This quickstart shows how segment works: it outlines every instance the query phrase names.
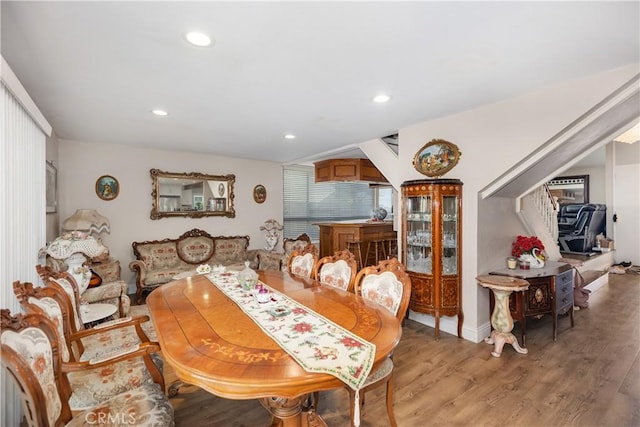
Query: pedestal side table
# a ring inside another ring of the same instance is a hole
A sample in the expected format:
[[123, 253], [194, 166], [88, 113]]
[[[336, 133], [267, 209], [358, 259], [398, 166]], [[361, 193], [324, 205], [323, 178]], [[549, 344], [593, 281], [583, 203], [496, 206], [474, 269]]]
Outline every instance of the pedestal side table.
[[519, 345], [517, 339], [511, 332], [513, 328], [514, 324], [509, 307], [509, 297], [512, 292], [528, 290], [529, 284], [526, 280], [517, 278], [493, 275], [484, 275], [476, 277], [478, 284], [483, 287], [490, 289], [493, 293], [495, 300], [495, 306], [491, 318], [491, 322], [493, 329], [490, 336], [484, 340], [486, 343], [495, 345], [494, 350], [490, 353], [495, 357], [500, 357], [505, 344], [511, 344], [518, 353], [527, 354], [528, 350]]

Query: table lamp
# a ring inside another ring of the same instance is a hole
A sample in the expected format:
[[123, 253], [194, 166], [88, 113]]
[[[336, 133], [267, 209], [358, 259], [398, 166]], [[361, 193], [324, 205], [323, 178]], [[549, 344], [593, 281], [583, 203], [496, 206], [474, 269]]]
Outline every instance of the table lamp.
[[85, 256], [92, 258], [102, 254], [108, 250], [102, 243], [100, 239], [83, 232], [77, 231], [73, 231], [64, 234], [58, 237], [40, 250], [41, 255], [46, 254], [56, 259], [64, 261], [68, 267], [68, 271], [74, 278], [77, 283], [80, 295], [87, 289], [91, 276], [91, 272], [89, 268], [83, 265], [87, 260]]
[[102, 232], [110, 233], [110, 223], [108, 219], [100, 214], [94, 209], [77, 209], [75, 213], [64, 221], [62, 227], [62, 232], [64, 233], [74, 231], [80, 231], [92, 235], [99, 236]]

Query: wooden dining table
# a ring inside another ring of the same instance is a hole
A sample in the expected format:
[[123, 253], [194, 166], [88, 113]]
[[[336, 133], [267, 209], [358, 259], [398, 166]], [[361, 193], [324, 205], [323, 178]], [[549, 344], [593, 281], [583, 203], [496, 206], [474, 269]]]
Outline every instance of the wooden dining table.
[[[275, 418], [275, 423], [287, 427], [326, 426], [319, 415], [306, 405], [309, 393], [345, 387], [344, 383], [332, 375], [307, 372], [230, 299], [203, 275], [195, 275], [162, 285], [147, 296], [147, 304], [161, 347], [164, 360], [171, 365], [180, 380], [206, 390], [220, 397], [231, 399], [257, 399]], [[402, 330], [399, 320], [382, 306], [365, 300], [354, 294], [321, 284], [314, 280], [299, 278], [284, 271], [258, 271], [260, 281], [376, 346], [374, 369], [392, 352], [401, 338]]]

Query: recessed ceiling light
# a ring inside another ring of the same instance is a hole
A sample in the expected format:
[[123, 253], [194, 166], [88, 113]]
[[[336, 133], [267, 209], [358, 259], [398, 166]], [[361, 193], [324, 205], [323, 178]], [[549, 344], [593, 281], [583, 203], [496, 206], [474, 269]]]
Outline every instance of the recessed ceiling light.
[[389, 101], [391, 97], [389, 95], [382, 94], [375, 96], [373, 99], [374, 102], [379, 103], [384, 103]]
[[168, 114], [168, 112], [164, 110], [159, 109], [156, 109], [152, 110], [152, 112], [154, 115], [161, 116], [167, 116]]
[[201, 47], [206, 47], [211, 45], [212, 41], [210, 37], [203, 33], [197, 32], [188, 32], [185, 36], [188, 42], [196, 46]]
[[292, 140], [296, 138], [296, 135], [292, 134], [285, 134], [284, 137], [285, 139]]

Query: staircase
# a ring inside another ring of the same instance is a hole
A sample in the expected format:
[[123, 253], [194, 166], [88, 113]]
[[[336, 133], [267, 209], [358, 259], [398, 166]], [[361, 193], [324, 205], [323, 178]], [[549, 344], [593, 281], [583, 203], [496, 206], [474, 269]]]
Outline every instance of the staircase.
[[518, 213], [521, 220], [530, 235], [536, 236], [541, 240], [544, 245], [547, 258], [552, 261], [557, 261], [562, 257], [557, 243], [558, 239], [558, 229], [557, 220], [558, 206], [555, 201], [551, 196], [546, 185], [543, 185], [518, 200]]
[[558, 205], [550, 194], [546, 185], [543, 185], [518, 200], [518, 214], [529, 234], [537, 236], [544, 245], [547, 258], [552, 261], [566, 262], [574, 266], [584, 278], [585, 288], [593, 290], [600, 287], [608, 282], [608, 270], [614, 261], [613, 252], [608, 252], [590, 256], [591, 255], [562, 254], [559, 249], [558, 243], [558, 228], [557, 221]]

